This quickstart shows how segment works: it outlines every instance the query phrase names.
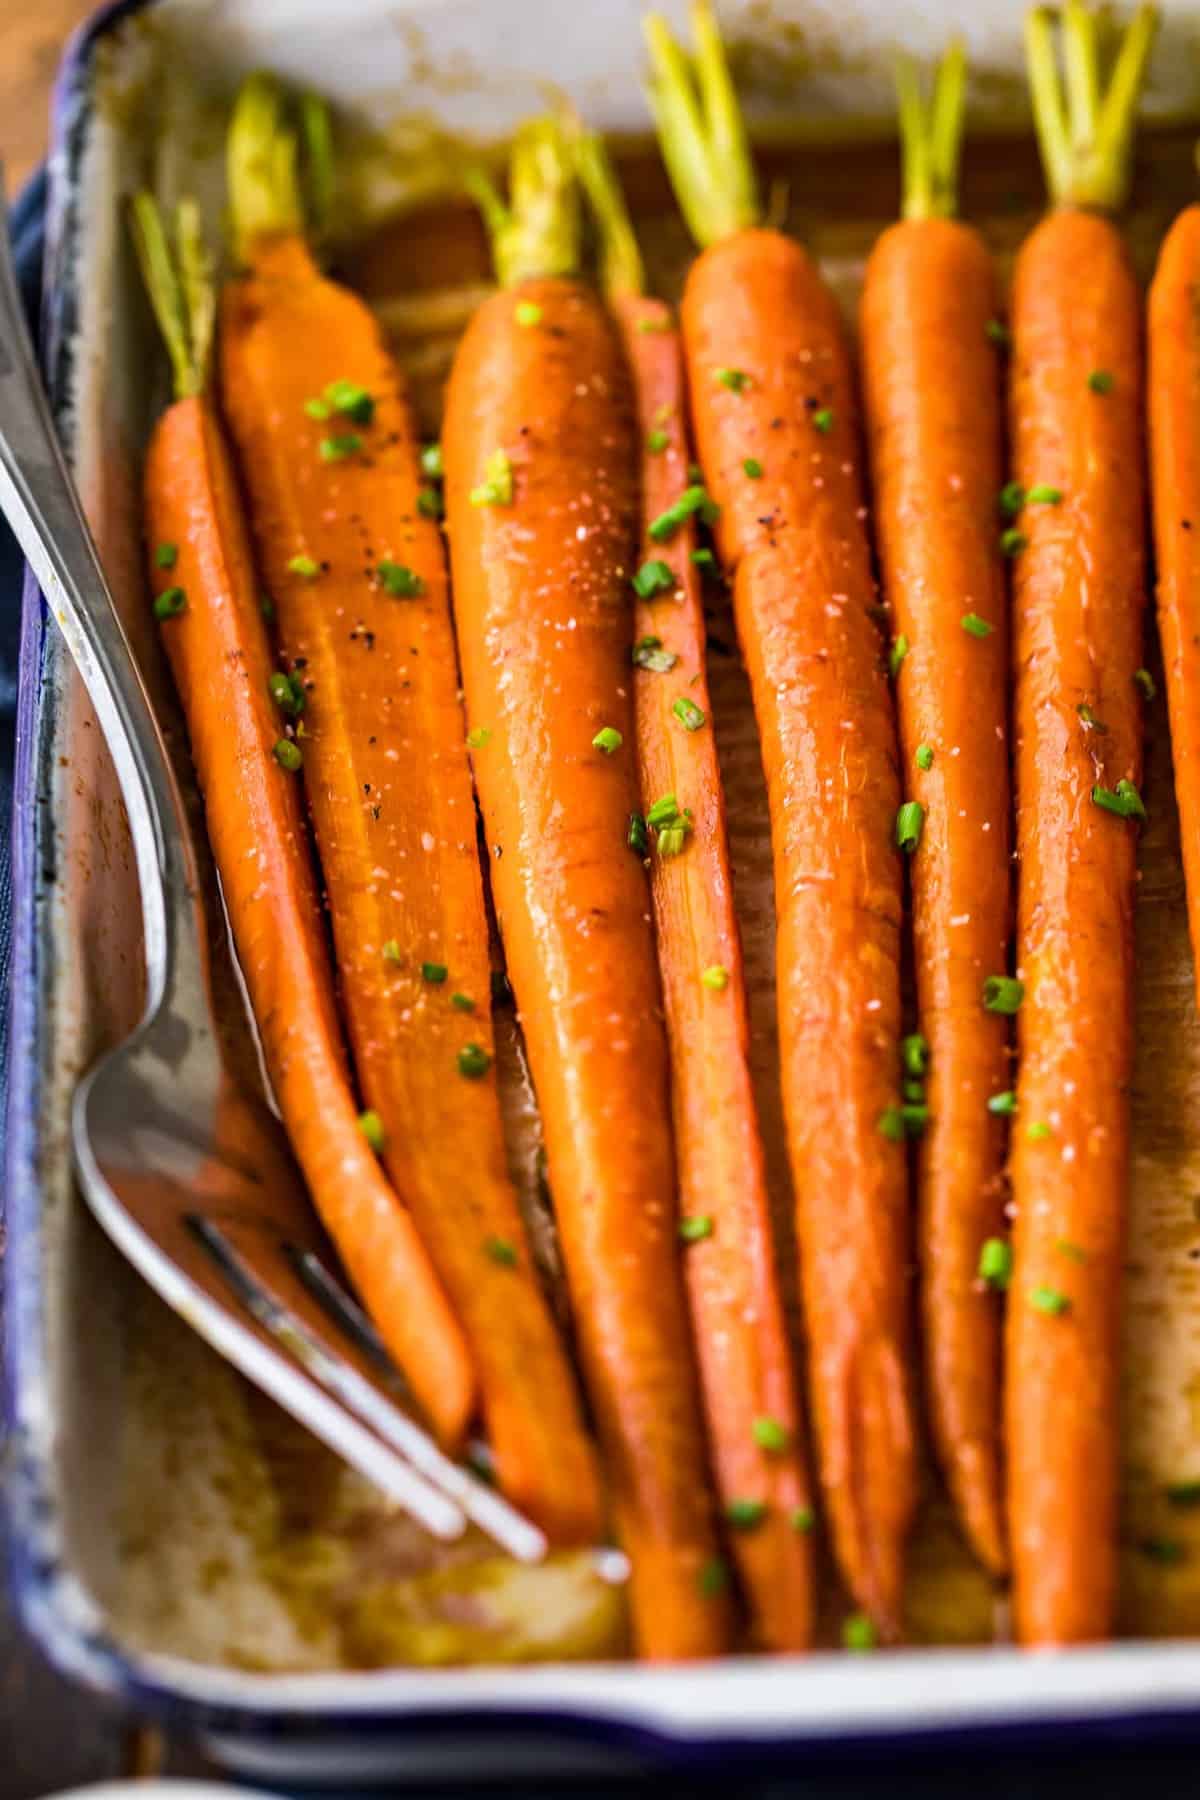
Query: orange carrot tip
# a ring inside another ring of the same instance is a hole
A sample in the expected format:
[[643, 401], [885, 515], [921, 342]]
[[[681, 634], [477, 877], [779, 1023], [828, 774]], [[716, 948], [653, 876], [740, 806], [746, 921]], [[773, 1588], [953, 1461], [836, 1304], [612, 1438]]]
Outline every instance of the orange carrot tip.
[[1117, 39], [1115, 57], [1104, 56], [1110, 34], [1107, 9], [1088, 6], [1084, 0], [1067, 0], [1058, 12], [1062, 62], [1061, 80], [1055, 51], [1055, 10], [1041, 5], [1030, 10], [1024, 27], [1034, 118], [1048, 186], [1054, 204], [1118, 211], [1127, 198], [1132, 172], [1132, 150], [1137, 104], [1159, 21], [1159, 10], [1151, 4], [1140, 5], [1126, 29]]

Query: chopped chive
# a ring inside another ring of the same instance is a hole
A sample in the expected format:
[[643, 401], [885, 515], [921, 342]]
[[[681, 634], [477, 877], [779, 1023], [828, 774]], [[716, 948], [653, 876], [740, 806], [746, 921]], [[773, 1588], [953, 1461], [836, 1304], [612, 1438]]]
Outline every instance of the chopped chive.
[[490, 453], [485, 463], [485, 480], [470, 491], [470, 503], [476, 506], [508, 506], [513, 503], [514, 495], [513, 467], [507, 453], [500, 447]]
[[653, 317], [642, 317], [637, 324], [637, 331], [642, 335], [663, 334], [672, 330], [672, 322], [670, 317], [655, 316]]
[[876, 1649], [878, 1641], [875, 1628], [870, 1618], [862, 1612], [849, 1615], [842, 1623], [842, 1641], [845, 1651], [858, 1654], [868, 1653]]
[[757, 458], [750, 457], [743, 460], [742, 467], [746, 476], [752, 479], [760, 479], [763, 473], [763, 466]]
[[752, 1530], [762, 1522], [767, 1512], [766, 1502], [755, 1499], [733, 1499], [727, 1503], [725, 1510], [726, 1519], [734, 1530]]
[[1016, 1093], [1012, 1090], [1006, 1090], [992, 1095], [988, 1098], [987, 1108], [993, 1115], [1008, 1116], [1015, 1114], [1017, 1107]]
[[282, 738], [275, 742], [272, 753], [278, 764], [288, 772], [295, 773], [301, 768], [303, 759], [301, 749], [293, 740]]
[[1011, 519], [1017, 516], [1025, 503], [1026, 497], [1025, 490], [1019, 482], [1014, 480], [1007, 483], [1001, 488], [997, 502], [998, 510], [1003, 517]]
[[675, 576], [669, 565], [663, 559], [650, 559], [643, 563], [632, 578], [632, 584], [639, 597], [648, 599], [670, 590], [675, 586]]
[[988, 1286], [1002, 1292], [1008, 1288], [1011, 1277], [1013, 1256], [1011, 1246], [1007, 1240], [996, 1237], [986, 1239], [981, 1247], [977, 1271], [980, 1279]]
[[1028, 538], [1024, 533], [1015, 528], [1008, 528], [1000, 534], [999, 547], [1002, 554], [1007, 557], [1014, 557], [1024, 551], [1028, 546]]
[[931, 768], [934, 760], [934, 752], [932, 746], [926, 743], [921, 743], [917, 748], [915, 754], [915, 760], [919, 769], [926, 772]]
[[492, 732], [490, 728], [480, 726], [469, 731], [466, 738], [466, 742], [469, 748], [476, 750], [485, 747], [491, 740]]
[[659, 828], [656, 837], [656, 848], [660, 857], [666, 859], [681, 854], [685, 846], [686, 839], [693, 829], [690, 817], [685, 813], [675, 822]]
[[905, 634], [899, 634], [892, 644], [889, 653], [889, 673], [893, 679], [898, 675], [900, 668], [910, 649], [910, 642]]
[[1006, 324], [998, 318], [991, 318], [986, 323], [984, 329], [988, 341], [998, 348], [1007, 349], [1011, 343], [1011, 334]]
[[667, 448], [670, 441], [668, 433], [662, 430], [653, 430], [646, 437], [646, 449], [651, 454], [659, 454]]
[[925, 814], [925, 810], [922, 804], [916, 801], [909, 801], [902, 804], [898, 810], [895, 823], [895, 838], [897, 846], [903, 851], [909, 854], [914, 853], [919, 844], [922, 833]]
[[628, 848], [643, 857], [648, 851], [649, 846], [645, 820], [639, 812], [632, 812], [629, 816], [626, 841]]
[[1028, 1141], [1033, 1142], [1047, 1141], [1053, 1135], [1049, 1124], [1043, 1121], [1033, 1121], [1028, 1124], [1025, 1134]]
[[488, 1052], [477, 1044], [470, 1043], [460, 1049], [457, 1055], [457, 1067], [460, 1074], [469, 1079], [481, 1079], [487, 1072], [491, 1063], [491, 1058]]
[[1139, 1541], [1138, 1548], [1142, 1555], [1151, 1561], [1163, 1566], [1176, 1566], [1186, 1560], [1186, 1550], [1184, 1545], [1175, 1540], [1151, 1537]]
[[417, 502], [418, 514], [422, 517], [436, 521], [442, 517], [444, 509], [441, 495], [434, 487], [423, 487], [418, 491]]
[[178, 555], [178, 546], [168, 542], [162, 542], [157, 545], [155, 553], [155, 563], [158, 568], [166, 570], [172, 569], [176, 563]]
[[688, 469], [688, 475], [689, 483], [695, 485], [703, 483], [703, 470], [698, 462], [689, 462]]
[[1106, 736], [1108, 728], [1098, 717], [1090, 705], [1086, 703], [1080, 703], [1076, 709], [1078, 716], [1085, 727]]
[[811, 412], [811, 422], [815, 430], [826, 436], [832, 432], [834, 425], [834, 414], [832, 408], [824, 407]]
[[1037, 484], [1029, 489], [1026, 498], [1028, 504], [1059, 505], [1064, 498], [1062, 490], [1050, 484]]
[[304, 553], [300, 553], [290, 558], [286, 566], [288, 571], [305, 579], [313, 579], [320, 573], [320, 566], [316, 560]]
[[1029, 1291], [1029, 1300], [1034, 1309], [1048, 1316], [1061, 1316], [1070, 1310], [1070, 1299], [1058, 1289], [1047, 1286], [1038, 1286]]
[[1088, 1261], [1087, 1253], [1082, 1247], [1068, 1240], [1060, 1239], [1055, 1242], [1055, 1250], [1075, 1263], [1084, 1264]]
[[714, 371], [714, 375], [717, 382], [732, 392], [739, 393], [743, 392], [750, 383], [750, 377], [745, 371], [729, 368], [719, 368]]
[[385, 1147], [385, 1132], [379, 1113], [373, 1110], [368, 1110], [361, 1113], [358, 1118], [358, 1127], [371, 1149], [378, 1154], [382, 1153]]
[[691, 551], [690, 561], [693, 565], [705, 570], [716, 570], [716, 559], [712, 550], [706, 547]]
[[877, 1128], [882, 1136], [893, 1142], [902, 1142], [906, 1135], [903, 1113], [901, 1107], [893, 1104], [886, 1107], [878, 1117]]
[[331, 415], [331, 408], [325, 400], [318, 397], [313, 397], [306, 400], [303, 407], [305, 414], [311, 419], [318, 422], [327, 422]]
[[698, 1584], [701, 1594], [706, 1597], [714, 1597], [726, 1589], [728, 1581], [728, 1573], [724, 1560], [719, 1557], [711, 1557], [703, 1564], [698, 1574]]
[[690, 733], [702, 728], [706, 722], [706, 713], [687, 696], [680, 696], [672, 704], [672, 713]]
[[455, 992], [450, 997], [451, 1004], [455, 1009], [468, 1013], [474, 1013], [476, 1004], [470, 996], [460, 992]]
[[322, 460], [328, 462], [338, 462], [355, 454], [363, 448], [363, 437], [357, 433], [349, 433], [321, 438], [319, 445], [319, 453]]
[[278, 709], [288, 717], [296, 717], [305, 710], [306, 698], [302, 682], [296, 674], [276, 671], [269, 676], [267, 686], [269, 695]]
[[675, 503], [651, 521], [647, 529], [652, 541], [661, 542], [670, 539], [687, 518], [697, 514], [704, 524], [713, 524], [719, 515], [719, 509], [711, 499], [705, 487], [696, 482], [687, 488]]
[[929, 1061], [929, 1044], [921, 1032], [904, 1035], [901, 1041], [901, 1059], [904, 1070], [910, 1077], [919, 1078], [927, 1072]]
[[703, 970], [700, 977], [701, 983], [704, 987], [716, 992], [724, 991], [728, 985], [729, 979], [729, 971], [722, 965], [711, 965]]
[[1114, 377], [1111, 372], [1101, 369], [1091, 371], [1087, 378], [1087, 384], [1090, 390], [1097, 394], [1106, 395], [1111, 391], [1114, 385]]
[[491, 1235], [484, 1241], [484, 1251], [488, 1259], [499, 1266], [511, 1268], [518, 1266], [519, 1254], [515, 1245], [506, 1239]]
[[761, 1448], [771, 1453], [782, 1453], [788, 1449], [791, 1438], [786, 1427], [777, 1419], [769, 1415], [760, 1415], [753, 1420], [752, 1431], [755, 1443]]
[[684, 1243], [695, 1243], [713, 1236], [714, 1222], [710, 1215], [688, 1215], [678, 1221], [678, 1236]]
[[442, 985], [448, 977], [448, 966], [427, 961], [421, 963], [421, 971], [422, 979], [427, 983], [433, 985]]
[[645, 816], [646, 824], [655, 829], [675, 823], [679, 816], [679, 810], [675, 794], [667, 794], [655, 802], [648, 810]]
[[1149, 702], [1155, 699], [1157, 691], [1155, 682], [1149, 671], [1143, 667], [1134, 672], [1133, 680], [1145, 700]]
[[1200, 1506], [1200, 1479], [1190, 1479], [1170, 1483], [1163, 1490], [1168, 1503], [1181, 1509], [1188, 1509]]
[[387, 559], [381, 559], [377, 565], [377, 571], [384, 590], [391, 596], [408, 598], [420, 596], [425, 592], [425, 581], [409, 567]]
[[1119, 780], [1115, 790], [1110, 790], [1098, 784], [1092, 788], [1092, 800], [1097, 806], [1122, 818], [1144, 821], [1147, 815], [1137, 787], [1127, 779]]
[[531, 328], [541, 323], [543, 316], [543, 308], [536, 303], [528, 301], [519, 301], [515, 308], [515, 319], [517, 324], [524, 328]]
[[398, 940], [393, 938], [385, 941], [381, 950], [381, 954], [384, 960], [393, 964], [400, 964], [402, 960], [402, 954]]
[[662, 645], [662, 640], [655, 636], [645, 636], [633, 646], [632, 659], [635, 666], [651, 672], [666, 673], [673, 669], [680, 660], [676, 654], [665, 649]]
[[345, 379], [339, 379], [329, 384], [324, 392], [324, 398], [332, 412], [351, 418], [356, 424], [369, 425], [374, 417], [375, 401], [369, 391], [359, 384]]
[[900, 1105], [899, 1111], [905, 1135], [909, 1137], [916, 1137], [922, 1135], [928, 1122], [929, 1116], [928, 1106], [923, 1102], [910, 1102]]
[[166, 589], [157, 596], [153, 603], [154, 616], [161, 621], [177, 616], [185, 610], [187, 604], [185, 590], [177, 585]]
[[603, 727], [596, 733], [591, 741], [592, 747], [607, 755], [611, 755], [620, 748], [623, 742], [623, 736], [620, 731], [612, 727]]
[[444, 478], [444, 456], [441, 441], [433, 441], [423, 446], [420, 455], [420, 469], [427, 478], [436, 481]]
[[984, 1008], [992, 1012], [1013, 1015], [1018, 1011], [1025, 994], [1024, 983], [1017, 978], [1001, 975], [994, 975], [986, 978], [983, 984], [982, 995]]
[[913, 1078], [902, 1081], [902, 1094], [905, 1101], [917, 1104], [923, 1103], [925, 1099], [925, 1090], [923, 1081]]
[[809, 1506], [799, 1506], [792, 1509], [789, 1515], [789, 1523], [793, 1531], [802, 1535], [810, 1534], [813, 1530], [815, 1525], [815, 1514], [813, 1508]]

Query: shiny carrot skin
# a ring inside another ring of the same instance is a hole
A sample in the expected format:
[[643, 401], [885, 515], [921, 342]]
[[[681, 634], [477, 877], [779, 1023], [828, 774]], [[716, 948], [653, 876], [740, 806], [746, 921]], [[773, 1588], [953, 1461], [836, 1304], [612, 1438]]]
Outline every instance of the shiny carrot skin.
[[[321, 276], [299, 237], [281, 236], [258, 241], [249, 274], [224, 291], [221, 344], [222, 396], [240, 454], [261, 558], [276, 603], [280, 642], [308, 692], [302, 743], [307, 791], [325, 882], [352, 1049], [363, 1097], [383, 1125], [383, 1161], [444, 1281], [478, 1370], [485, 1419], [503, 1490], [557, 1541], [589, 1540], [601, 1527], [598, 1472], [565, 1352], [534, 1272], [506, 1162], [492, 1059], [487, 929], [442, 548], [437, 526], [418, 512], [419, 452], [401, 380], [362, 301]], [[375, 403], [370, 422], [311, 420], [305, 403], [345, 378], [362, 385]], [[342, 448], [331, 462], [321, 452], [331, 440]]]
[[856, 414], [848, 355], [834, 300], [803, 249], [777, 232], [746, 228], [706, 249], [689, 272], [682, 318], [699, 455], [709, 492], [722, 509], [717, 528], [763, 745], [775, 866], [778, 998], [784, 1101], [793, 1177], [820, 1475], [840, 1567], [854, 1595], [886, 1636], [900, 1630], [904, 1542], [914, 1504], [914, 1430], [907, 1376], [908, 1246], [905, 1149], [880, 1127], [899, 1093], [901, 867], [893, 836], [899, 796], [893, 716], [872, 609], [874, 594], [857, 463]]
[[[633, 377], [642, 471], [643, 564], [662, 561], [674, 577], [671, 589], [637, 602], [634, 639], [653, 637], [680, 660], [669, 673], [639, 668], [634, 676], [638, 761], [644, 803], [673, 792], [694, 809], [695, 837], [684, 856], [652, 859], [651, 885], [672, 1062], [672, 1094], [681, 1217], [711, 1222], [711, 1232], [685, 1248], [684, 1260], [710, 1443], [737, 1566], [757, 1638], [773, 1651], [804, 1648], [812, 1636], [815, 1579], [810, 1534], [814, 1515], [804, 1458], [804, 1433], [775, 1260], [763, 1152], [748, 1065], [748, 1029], [742, 952], [734, 907], [724, 800], [708, 691], [702, 577], [693, 560], [697, 534], [690, 519], [668, 543], [657, 543], [644, 528], [672, 505], [688, 485], [689, 452], [682, 343], [670, 309], [652, 297], [630, 296], [612, 302]], [[784, 1452], [766, 1452], [754, 1441], [755, 1418], [777, 1420], [788, 1440]]]
[[297, 781], [271, 754], [283, 724], [267, 691], [272, 659], [252, 557], [228, 449], [207, 399], [197, 395], [179, 400], [162, 415], [151, 440], [145, 470], [145, 510], [151, 582], [158, 594], [180, 587], [187, 600], [182, 610], [162, 622], [161, 633], [186, 717], [210, 840], [275, 1095], [310, 1193], [358, 1292], [440, 1436], [451, 1442], [462, 1435], [475, 1408], [476, 1382], [467, 1346], [409, 1215], [390, 1188], [358, 1126]]
[[1158, 595], [1158, 609], [1192, 947], [1200, 1000], [1200, 615], [1197, 604], [1200, 593], [1200, 326], [1194, 301], [1200, 282], [1200, 206], [1194, 204], [1181, 213], [1163, 242], [1150, 294], [1148, 324], [1148, 403]]
[[[863, 375], [880, 557], [894, 643], [905, 649], [896, 672], [904, 794], [925, 807], [922, 836], [910, 863], [919, 1027], [929, 1045], [928, 1120], [919, 1151], [921, 1304], [931, 1429], [939, 1459], [970, 1540], [987, 1567], [999, 1574], [1006, 1562], [1000, 1446], [1000, 1308], [978, 1275], [982, 1245], [1004, 1235], [1004, 1119], [989, 1113], [986, 1102], [1010, 1088], [1006, 1018], [981, 1006], [984, 980], [1007, 967], [1010, 914], [1006, 600], [997, 501], [1003, 481], [1001, 364], [987, 331], [998, 310], [991, 254], [976, 231], [950, 218], [905, 219], [882, 234], [867, 264], [861, 306]], [[990, 629], [980, 638], [962, 624], [972, 614]]]
[[1020, 1067], [1011, 1172], [1016, 1223], [1006, 1339], [1008, 1494], [1016, 1631], [1024, 1644], [1063, 1644], [1101, 1638], [1110, 1630], [1115, 1586], [1119, 1296], [1128, 1171], [1136, 824], [1096, 805], [1092, 790], [1141, 779], [1141, 704], [1134, 677], [1141, 661], [1144, 593], [1140, 303], [1125, 249], [1115, 227], [1096, 215], [1068, 208], [1051, 213], [1028, 237], [1017, 259], [1012, 296], [1011, 420], [1015, 476], [1027, 488], [1044, 483], [1062, 492], [1061, 503], [1027, 507], [1021, 524], [1029, 542], [1015, 558], [1013, 605], [1018, 859], [1018, 971], [1026, 991], [1018, 1018]]
[[[473, 755], [497, 911], [544, 1129], [550, 1179], [587, 1385], [605, 1450], [620, 1538], [632, 1558], [631, 1612], [638, 1653], [655, 1658], [716, 1654], [728, 1644], [730, 1617], [720, 1580], [703, 1434], [680, 1267], [665, 1036], [644, 871], [626, 842], [630, 815], [638, 810], [631, 666], [636, 457], [626, 375], [614, 329], [596, 295], [575, 279], [521, 280], [480, 307], [458, 349], [447, 396], [443, 441], [456, 618], [468, 715], [473, 732], [490, 734]], [[508, 458], [512, 498], [492, 505], [472, 500], [497, 452]], [[605, 727], [622, 734], [622, 745], [607, 755], [591, 741]]]

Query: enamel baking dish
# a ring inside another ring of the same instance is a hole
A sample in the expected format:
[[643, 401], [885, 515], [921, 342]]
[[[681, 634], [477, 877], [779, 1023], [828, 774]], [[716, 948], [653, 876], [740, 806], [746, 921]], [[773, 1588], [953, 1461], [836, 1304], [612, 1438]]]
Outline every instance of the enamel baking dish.
[[[510, 1668], [353, 1670], [330, 1659], [317, 1620], [303, 1630], [255, 1569], [255, 1495], [229, 1462], [234, 1378], [149, 1295], [94, 1228], [72, 1188], [66, 1126], [71, 1086], [102, 1046], [138, 1016], [141, 960], [135, 876], [112, 769], [63, 645], [30, 583], [25, 599], [15, 848], [16, 934], [7, 1180], [10, 1481], [17, 1592], [26, 1624], [62, 1669], [140, 1710], [193, 1728], [231, 1769], [267, 1780], [428, 1778], [432, 1773], [608, 1771], [735, 1750], [766, 1756], [841, 1743], [1088, 1728], [1192, 1715], [1200, 1703], [1197, 1587], [1147, 1642], [1136, 1627], [1113, 1647], [1034, 1657], [1004, 1647], [916, 1648], [878, 1657], [740, 1658], [693, 1668], [578, 1663]], [[161, 680], [139, 569], [138, 487], [141, 449], [162, 391], [162, 373], [125, 236], [121, 199], [148, 175], [169, 193], [187, 185], [219, 205], [220, 104], [245, 70], [266, 63], [380, 122], [404, 114], [455, 131], [499, 139], [556, 84], [605, 130], [644, 134], [638, 0], [336, 0], [126, 0], [102, 13], [76, 38], [63, 67], [55, 105], [46, 326], [47, 378], [101, 552], [153, 687]], [[1200, 1063], [1161, 704], [1151, 720], [1150, 795], [1160, 823], [1147, 835], [1140, 927], [1139, 1056], [1129, 1307], [1154, 1313], [1131, 1364], [1128, 1431], [1133, 1494], [1200, 1467]], [[1022, 102], [1019, 0], [784, 1], [723, 9], [754, 120], [822, 137], [887, 128], [892, 103], [887, 53], [899, 43], [930, 57], [954, 27], [967, 31], [983, 124], [1002, 124]], [[1149, 115], [1196, 117], [1193, 7], [1168, 3], [1146, 108]], [[805, 234], [828, 198], [812, 190], [800, 196]], [[895, 207], [894, 177], [873, 207], [880, 228]], [[836, 277], [837, 238], [814, 240]]]

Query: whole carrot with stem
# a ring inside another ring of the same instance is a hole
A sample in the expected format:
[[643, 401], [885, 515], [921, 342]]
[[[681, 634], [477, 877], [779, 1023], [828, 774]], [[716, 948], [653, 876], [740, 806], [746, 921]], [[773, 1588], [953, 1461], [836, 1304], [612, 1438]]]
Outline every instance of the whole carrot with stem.
[[[1179, 214], [1162, 244], [1148, 303], [1148, 406], [1157, 580], [1157, 612], [1164, 670], [1190, 930], [1198, 996], [1200, 1001], [1200, 620], [1196, 601], [1200, 593], [1200, 375], [1200, 316], [1195, 305], [1200, 286], [1200, 205], [1194, 203]], [[1152, 692], [1148, 673], [1139, 673], [1144, 692]]]
[[499, 922], [543, 1124], [551, 1186], [586, 1381], [607, 1459], [618, 1531], [631, 1559], [635, 1646], [651, 1658], [715, 1654], [727, 1645], [730, 1619], [716, 1543], [704, 1440], [679, 1260], [666, 1044], [642, 856], [651, 832], [656, 856], [690, 855], [698, 821], [689, 794], [660, 796], [644, 822], [637, 782], [631, 676], [633, 551], [637, 517], [636, 444], [620, 343], [599, 297], [579, 278], [577, 213], [570, 151], [557, 124], [530, 124], [515, 141], [508, 206], [481, 174], [473, 182], [492, 236], [501, 290], [478, 310], [460, 344], [449, 383], [443, 440], [455, 612], [477, 783]]
[[[694, 518], [686, 518], [666, 542], [652, 535], [653, 522], [671, 514], [690, 483], [683, 345], [670, 307], [645, 293], [641, 258], [615, 171], [598, 136], [583, 134], [576, 144], [577, 164], [599, 228], [603, 291], [618, 326], [633, 381], [641, 476], [642, 541], [636, 574], [634, 691], [638, 764], [644, 805], [665, 793], [688, 796], [695, 831], [686, 855], [651, 859], [651, 889], [672, 1063], [672, 1091], [685, 1271], [717, 1483], [756, 1640], [774, 1650], [803, 1648], [810, 1640], [814, 1613], [813, 1514], [804, 1457], [803, 1429], [773, 1245], [763, 1150], [750, 1076], [744, 967], [734, 905], [724, 800], [708, 691], [702, 577]], [[767, 1419], [780, 1428], [781, 1447], [764, 1449], [754, 1434]]]
[[834, 298], [801, 246], [761, 226], [753, 168], [715, 20], [708, 5], [696, 5], [694, 70], [655, 14], [645, 21], [654, 74], [650, 94], [669, 171], [690, 230], [704, 248], [688, 275], [681, 316], [697, 442], [750, 679], [767, 777], [775, 876], [777, 980], [784, 1106], [793, 1179], [819, 1470], [839, 1564], [851, 1590], [885, 1636], [900, 1630], [904, 1543], [915, 1499], [915, 1441], [907, 1365], [909, 1351], [905, 1125], [899, 1089], [901, 868], [895, 840], [899, 799], [894, 722], [873, 613], [875, 596], [859, 472], [856, 411], [849, 356]]
[[488, 934], [443, 552], [437, 525], [420, 510], [420, 454], [404, 388], [369, 311], [357, 297], [322, 276], [306, 243], [294, 139], [282, 90], [266, 77], [253, 77], [239, 96], [229, 138], [229, 180], [237, 247], [245, 272], [225, 289], [221, 320], [221, 390], [249, 494], [253, 527], [274, 600], [286, 672], [305, 696], [297, 744], [325, 883], [356, 1075], [368, 1108], [363, 1125], [427, 1246], [469, 1342], [500, 1486], [557, 1541], [591, 1540], [602, 1524], [598, 1473], [570, 1367], [535, 1272], [508, 1170], [492, 1061]]
[[903, 220], [883, 233], [867, 264], [860, 308], [864, 393], [884, 591], [891, 609], [904, 790], [911, 808], [911, 882], [919, 1033], [905, 1044], [912, 1105], [929, 1109], [919, 1151], [919, 1237], [924, 1356], [931, 1428], [936, 1450], [968, 1538], [987, 1567], [999, 1574], [1006, 1564], [1000, 1448], [1000, 1315], [988, 1273], [1007, 1257], [1002, 1170], [1009, 1091], [1006, 1018], [982, 1005], [984, 979], [1006, 966], [1010, 926], [1006, 594], [1001, 551], [1002, 413], [997, 286], [990, 254], [978, 231], [954, 219], [966, 77], [965, 56], [957, 43], [944, 55], [927, 108], [910, 60], [897, 68], [904, 175]]
[[175, 244], [151, 196], [142, 193], [133, 203], [134, 236], [150, 297], [171, 357], [176, 397], [155, 425], [144, 466], [144, 513], [154, 608], [185, 716], [208, 829], [235, 942], [276, 1098], [315, 1206], [392, 1355], [444, 1438], [460, 1436], [475, 1409], [476, 1381], [467, 1346], [411, 1219], [389, 1186], [360, 1128], [336, 1006], [299, 788], [291, 768], [294, 726], [304, 715], [305, 691], [274, 663], [231, 458], [208, 391], [209, 351], [215, 300], [194, 204], [179, 205]]
[[1103, 1638], [1110, 1630], [1115, 1582], [1120, 1283], [1127, 1195], [1133, 987], [1133, 913], [1140, 797], [1142, 616], [1144, 603], [1140, 300], [1122, 236], [1104, 214], [1119, 207], [1127, 193], [1136, 102], [1157, 19], [1150, 6], [1134, 14], [1106, 86], [1100, 68], [1100, 15], [1072, 0], [1062, 10], [1065, 93], [1058, 86], [1052, 16], [1040, 7], [1028, 15], [1027, 46], [1034, 110], [1053, 209], [1023, 243], [1013, 275], [1010, 409], [1015, 476], [1026, 502], [1013, 545], [1019, 982], [1002, 990], [1002, 1003], [1019, 1007], [1020, 1066], [1010, 1170], [1015, 1214], [1006, 1342], [1006, 1452], [1016, 1631], [1025, 1643], [1058, 1644]]

